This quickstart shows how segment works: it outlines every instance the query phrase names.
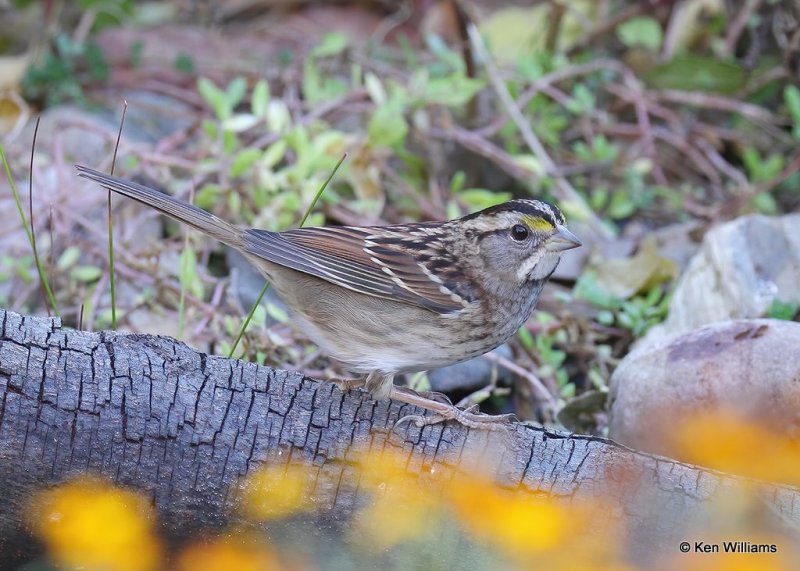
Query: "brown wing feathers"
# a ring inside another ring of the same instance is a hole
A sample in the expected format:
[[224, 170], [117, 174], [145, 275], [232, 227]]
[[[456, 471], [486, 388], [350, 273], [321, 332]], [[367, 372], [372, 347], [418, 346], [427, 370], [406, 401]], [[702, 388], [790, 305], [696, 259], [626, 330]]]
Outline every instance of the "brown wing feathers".
[[248, 243], [247, 252], [288, 267], [311, 274], [354, 291], [410, 303], [438, 313], [448, 313], [463, 309], [463, 304], [426, 275], [413, 256], [397, 247], [380, 245], [379, 228], [333, 227], [319, 227], [275, 233], [253, 230], [246, 232], [245, 236]]
[[80, 176], [92, 180], [109, 189], [134, 199], [195, 228], [230, 246], [279, 265], [309, 274], [354, 291], [409, 303], [439, 313], [450, 313], [463, 309], [465, 301], [449, 289], [444, 281], [434, 275], [411, 254], [419, 245], [411, 240], [407, 243], [398, 242], [397, 232], [389, 232], [383, 240], [380, 235], [387, 228], [325, 227], [296, 229], [280, 233], [258, 230], [242, 230], [201, 209], [156, 190], [82, 166], [76, 166]]

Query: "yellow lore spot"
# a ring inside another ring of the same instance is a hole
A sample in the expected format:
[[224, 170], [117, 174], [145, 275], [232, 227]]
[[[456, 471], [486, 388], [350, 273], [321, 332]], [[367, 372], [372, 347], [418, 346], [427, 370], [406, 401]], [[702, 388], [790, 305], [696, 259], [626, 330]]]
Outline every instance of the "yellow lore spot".
[[539, 217], [529, 216], [525, 216], [524, 221], [528, 226], [532, 230], [537, 231], [541, 231], [545, 232], [553, 230], [554, 228], [553, 224], [552, 224], [543, 218]]

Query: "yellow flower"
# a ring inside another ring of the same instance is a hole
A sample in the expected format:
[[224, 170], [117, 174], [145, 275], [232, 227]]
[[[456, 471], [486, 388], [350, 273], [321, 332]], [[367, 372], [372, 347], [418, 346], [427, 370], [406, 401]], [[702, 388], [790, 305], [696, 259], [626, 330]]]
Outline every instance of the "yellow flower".
[[311, 504], [311, 496], [314, 484], [315, 470], [308, 466], [293, 464], [266, 464], [248, 476], [243, 486], [240, 496], [240, 510], [244, 516], [253, 521], [262, 521], [281, 518], [309, 508]]
[[245, 536], [231, 536], [222, 538], [217, 538], [208, 542], [199, 542], [189, 546], [179, 555], [176, 568], [180, 571], [269, 571], [282, 569], [278, 559], [268, 547], [258, 540]]
[[557, 497], [520, 487], [514, 490], [503, 489], [490, 480], [458, 474], [445, 488], [445, 493], [461, 525], [477, 540], [494, 547], [499, 553], [513, 561], [517, 569], [579, 570], [606, 571], [630, 571], [630, 567], [619, 559], [622, 552], [619, 530], [606, 516], [610, 509], [602, 504]]
[[800, 486], [800, 442], [738, 413], [727, 410], [716, 410], [706, 413], [693, 415], [677, 423], [670, 443], [676, 457], [685, 461], [752, 478], [783, 482]]
[[356, 541], [378, 551], [424, 534], [433, 523], [440, 519], [441, 514], [440, 510], [441, 504], [434, 489], [423, 475], [409, 473], [407, 467], [408, 457], [396, 453], [385, 451], [366, 455], [359, 461], [360, 473], [359, 487], [371, 493], [371, 503], [358, 513], [355, 527]]
[[575, 513], [571, 513], [567, 506], [540, 494], [526, 493], [521, 494], [501, 489], [492, 482], [459, 476], [448, 485], [446, 492], [462, 525], [475, 536], [498, 546], [501, 550], [514, 554], [527, 554], [556, 549], [564, 545], [576, 528]]
[[114, 487], [99, 478], [83, 477], [63, 484], [40, 494], [34, 499], [28, 519], [34, 531], [44, 542], [51, 557], [63, 567], [115, 571], [145, 571], [158, 568], [161, 561], [162, 552], [160, 544], [153, 532], [154, 515], [150, 506], [146, 500], [133, 492]]

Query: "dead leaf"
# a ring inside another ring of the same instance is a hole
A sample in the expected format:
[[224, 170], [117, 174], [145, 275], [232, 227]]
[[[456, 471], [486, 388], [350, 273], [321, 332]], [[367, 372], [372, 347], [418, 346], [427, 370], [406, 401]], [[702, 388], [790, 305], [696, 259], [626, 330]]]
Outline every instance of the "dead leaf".
[[625, 299], [646, 291], [659, 284], [674, 278], [677, 274], [677, 268], [675, 263], [659, 254], [654, 236], [647, 236], [643, 240], [638, 253], [631, 258], [602, 260], [595, 269], [597, 283], [609, 294]]
[[7, 140], [13, 139], [22, 129], [30, 115], [29, 107], [22, 97], [16, 91], [9, 91], [5, 92], [0, 91], [0, 138]]
[[0, 91], [9, 90], [16, 90], [21, 80], [24, 75], [29, 63], [29, 55], [25, 53], [13, 56], [0, 56]]

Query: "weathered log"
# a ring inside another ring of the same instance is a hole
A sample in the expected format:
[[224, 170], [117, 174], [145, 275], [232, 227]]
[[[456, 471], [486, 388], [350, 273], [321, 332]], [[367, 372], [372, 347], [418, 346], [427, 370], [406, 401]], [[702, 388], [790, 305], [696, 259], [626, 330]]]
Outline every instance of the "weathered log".
[[[25, 555], [31, 546], [19, 523], [28, 497], [41, 486], [56, 483], [73, 474], [90, 471], [151, 495], [166, 533], [174, 539], [225, 525], [231, 516], [232, 488], [246, 473], [277, 455], [307, 460], [330, 474], [344, 474], [332, 481], [348, 482], [349, 456], [355, 445], [381, 451], [389, 446], [408, 455], [411, 471], [441, 460], [455, 470], [489, 470], [503, 486], [519, 484], [565, 496], [612, 498], [642, 553], [649, 557], [661, 549], [674, 553], [688, 522], [718, 493], [735, 489], [735, 479], [663, 458], [637, 453], [605, 439], [560, 433], [520, 423], [500, 432], [473, 430], [454, 424], [392, 429], [400, 416], [422, 412], [396, 403], [372, 401], [362, 390], [343, 393], [332, 384], [246, 362], [202, 354], [171, 338], [109, 332], [89, 332], [63, 329], [58, 319], [28, 317], [0, 310], [0, 468], [5, 498], [0, 504], [0, 568]], [[796, 488], [769, 486], [766, 501], [780, 529], [800, 524], [800, 497]], [[342, 488], [316, 491], [326, 495], [332, 515], [345, 517], [361, 500], [357, 482]], [[628, 487], [626, 478], [634, 472], [645, 485]]]

